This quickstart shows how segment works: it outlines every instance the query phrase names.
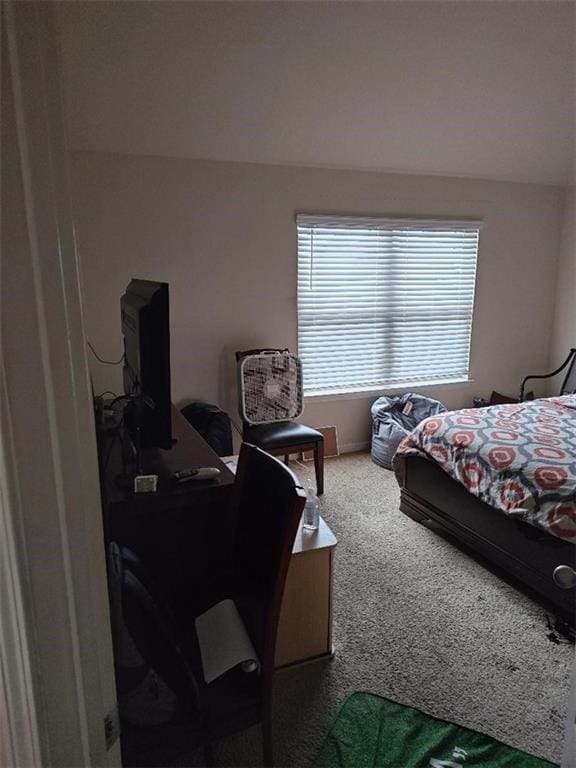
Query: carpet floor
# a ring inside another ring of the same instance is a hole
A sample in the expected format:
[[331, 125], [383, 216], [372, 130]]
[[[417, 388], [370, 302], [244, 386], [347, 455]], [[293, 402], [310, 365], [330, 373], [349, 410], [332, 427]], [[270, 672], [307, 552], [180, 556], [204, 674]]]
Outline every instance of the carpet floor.
[[[354, 691], [371, 692], [478, 731], [533, 754], [559, 763], [562, 749], [564, 721], [574, 649], [570, 644], [555, 644], [547, 638], [546, 612], [516, 588], [506, 583], [449, 542], [399, 513], [399, 489], [392, 473], [373, 464], [368, 454], [350, 454], [327, 461], [322, 513], [338, 539], [335, 564], [334, 605], [334, 659], [278, 672], [275, 683], [274, 718], [275, 761], [278, 766], [308, 766], [317, 754], [344, 700]], [[261, 766], [260, 728], [253, 728], [216, 746], [215, 754], [217, 766]], [[312, 475], [310, 466], [293, 466], [304, 484]], [[183, 758], [178, 764], [192, 763]]]

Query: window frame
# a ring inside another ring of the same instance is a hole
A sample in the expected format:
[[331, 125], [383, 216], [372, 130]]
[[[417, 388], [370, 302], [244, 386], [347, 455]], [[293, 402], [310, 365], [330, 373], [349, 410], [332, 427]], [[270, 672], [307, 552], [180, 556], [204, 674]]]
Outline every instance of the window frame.
[[[461, 239], [458, 255], [459, 263], [471, 272], [467, 282], [463, 277], [462, 282], [469, 294], [469, 300], [462, 300], [461, 306], [469, 315], [469, 320], [462, 323], [462, 328], [467, 328], [467, 339], [465, 343], [465, 372], [461, 375], [443, 377], [440, 370], [438, 376], [431, 376], [425, 372], [420, 376], [406, 376], [405, 380], [385, 379], [382, 374], [381, 380], [364, 385], [360, 383], [338, 385], [337, 381], [325, 387], [307, 386], [304, 375], [304, 397], [327, 400], [341, 398], [350, 399], [364, 397], [379, 393], [384, 389], [388, 391], [425, 388], [457, 388], [474, 382], [471, 375], [472, 339], [480, 246], [480, 234], [483, 223], [481, 219], [446, 217], [425, 218], [415, 217], [387, 217], [310, 214], [302, 212], [295, 215], [297, 237], [297, 329], [298, 349], [301, 356], [303, 301], [301, 295], [302, 262], [307, 258], [313, 263], [313, 254], [308, 257], [301, 252], [300, 237], [302, 229], [320, 228], [361, 229], [365, 230], [382, 229], [392, 238], [400, 232], [414, 233], [415, 240], [428, 230], [435, 233], [436, 238], [443, 231], [456, 235], [456, 242]], [[379, 262], [386, 268], [386, 260], [390, 261], [390, 247], [381, 250]], [[401, 306], [401, 302], [391, 301], [387, 308], [391, 315]], [[424, 292], [428, 299], [435, 294], [429, 286]], [[414, 246], [409, 244], [402, 258], [407, 258]], [[473, 241], [474, 251], [468, 260], [466, 253]], [[404, 332], [403, 344], [409, 337], [409, 332]], [[404, 271], [398, 278], [398, 282], [407, 275]], [[311, 281], [313, 268], [311, 264], [309, 271]], [[436, 245], [432, 240], [431, 249]], [[441, 328], [441, 320], [436, 327]], [[383, 360], [381, 366], [388, 364]], [[401, 332], [396, 337], [402, 338]], [[313, 326], [310, 322], [308, 330]], [[457, 342], [457, 332], [454, 336]]]

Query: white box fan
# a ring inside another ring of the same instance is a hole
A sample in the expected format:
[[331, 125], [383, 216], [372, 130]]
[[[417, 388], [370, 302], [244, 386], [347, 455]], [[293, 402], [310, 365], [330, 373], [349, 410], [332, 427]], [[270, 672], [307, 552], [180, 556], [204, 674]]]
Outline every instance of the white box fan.
[[261, 424], [292, 420], [300, 415], [303, 409], [302, 382], [302, 370], [299, 358], [287, 351], [263, 351], [257, 354], [249, 354], [240, 360], [238, 366], [238, 375], [239, 409], [242, 419], [249, 424]]

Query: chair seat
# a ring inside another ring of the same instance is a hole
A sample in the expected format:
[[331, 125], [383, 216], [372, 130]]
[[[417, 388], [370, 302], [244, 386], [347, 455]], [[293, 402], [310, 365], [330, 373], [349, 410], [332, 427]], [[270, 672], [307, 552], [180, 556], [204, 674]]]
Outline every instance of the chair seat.
[[322, 433], [310, 427], [294, 422], [287, 422], [277, 422], [269, 424], [251, 425], [246, 425], [243, 437], [244, 441], [255, 445], [264, 450], [278, 450], [323, 441]]

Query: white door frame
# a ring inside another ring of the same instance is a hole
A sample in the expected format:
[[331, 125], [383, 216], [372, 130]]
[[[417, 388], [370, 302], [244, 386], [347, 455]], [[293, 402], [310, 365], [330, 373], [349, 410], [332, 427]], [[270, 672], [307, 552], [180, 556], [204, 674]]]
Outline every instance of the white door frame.
[[119, 742], [107, 749], [103, 720], [116, 704], [95, 435], [82, 315], [79, 271], [68, 190], [68, 161], [62, 112], [53, 4], [4, 1], [1, 8], [2, 78], [2, 250], [0, 254], [0, 687], [0, 764], [10, 766], [120, 766]]

